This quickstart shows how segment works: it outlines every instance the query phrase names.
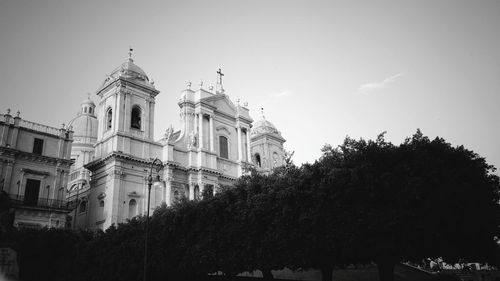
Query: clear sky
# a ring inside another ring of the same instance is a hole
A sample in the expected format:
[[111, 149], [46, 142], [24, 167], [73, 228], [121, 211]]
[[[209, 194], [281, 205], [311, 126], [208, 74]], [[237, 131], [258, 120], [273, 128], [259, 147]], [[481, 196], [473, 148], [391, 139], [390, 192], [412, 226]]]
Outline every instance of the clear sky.
[[295, 151], [295, 163], [312, 162], [320, 156], [320, 149], [326, 142], [336, 146], [348, 135], [355, 138], [375, 138], [381, 131], [387, 131], [387, 139], [398, 144], [419, 129], [430, 137], [440, 136], [455, 145], [463, 145], [485, 157], [490, 164], [500, 167], [500, 13], [500, 1], [332, 1], [165, 1], [132, 1], [0, 0], [0, 110], [2, 114], [9, 106], [13, 111], [20, 110], [22, 118], [54, 126], [66, 123], [76, 115], [80, 102], [90, 93], [96, 102], [95, 92], [107, 74], [124, 61], [130, 45], [134, 50], [134, 62], [144, 69], [161, 92], [157, 98], [155, 133], [158, 139], [170, 123], [179, 130], [179, 114], [177, 101], [188, 80], [197, 85], [201, 79], [207, 85], [215, 83], [217, 69], [222, 67], [226, 92], [234, 101], [238, 98], [249, 103], [254, 120], [259, 117], [259, 108], [264, 107], [266, 118], [275, 124], [287, 140], [285, 149]]

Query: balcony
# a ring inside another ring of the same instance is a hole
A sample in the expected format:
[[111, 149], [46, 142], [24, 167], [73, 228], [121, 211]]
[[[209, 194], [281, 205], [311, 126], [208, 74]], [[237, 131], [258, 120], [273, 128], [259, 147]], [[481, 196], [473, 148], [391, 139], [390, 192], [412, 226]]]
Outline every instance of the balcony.
[[33, 208], [52, 209], [67, 211], [71, 211], [72, 207], [68, 201], [45, 198], [37, 197], [39, 198], [34, 198], [26, 197], [21, 195], [13, 194], [9, 194], [10, 199], [14, 206], [19, 207], [29, 207]]

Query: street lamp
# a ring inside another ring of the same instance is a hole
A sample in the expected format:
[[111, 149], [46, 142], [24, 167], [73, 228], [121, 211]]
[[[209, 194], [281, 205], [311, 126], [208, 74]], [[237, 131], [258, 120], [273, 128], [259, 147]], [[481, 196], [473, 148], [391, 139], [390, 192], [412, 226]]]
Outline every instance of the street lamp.
[[146, 224], [145, 243], [144, 258], [144, 262], [143, 281], [147, 281], [147, 261], [148, 247], [149, 225], [149, 218], [150, 202], [150, 198], [151, 188], [153, 184], [153, 169], [156, 165], [156, 173], [157, 173], [155, 182], [160, 182], [160, 177], [159, 173], [162, 168], [163, 168], [163, 164], [161, 160], [157, 158], [156, 158], [152, 160], [147, 180], [148, 188], [147, 209]]

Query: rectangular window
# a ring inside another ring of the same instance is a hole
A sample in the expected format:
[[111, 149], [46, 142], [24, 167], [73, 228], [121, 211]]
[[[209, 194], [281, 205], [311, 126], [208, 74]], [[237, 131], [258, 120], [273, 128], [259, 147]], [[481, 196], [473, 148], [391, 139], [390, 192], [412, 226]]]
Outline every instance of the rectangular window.
[[228, 158], [228, 142], [227, 138], [223, 136], [219, 136], [219, 153], [221, 158], [229, 159]]
[[35, 138], [34, 140], [33, 149], [33, 153], [38, 155], [42, 155], [43, 147], [43, 143], [44, 143], [43, 139], [41, 139]]

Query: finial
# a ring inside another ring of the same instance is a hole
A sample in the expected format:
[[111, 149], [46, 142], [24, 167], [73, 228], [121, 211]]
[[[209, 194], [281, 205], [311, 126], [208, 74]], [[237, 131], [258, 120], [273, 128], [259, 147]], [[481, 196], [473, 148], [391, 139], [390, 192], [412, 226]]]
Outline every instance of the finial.
[[244, 107], [248, 107], [248, 102], [244, 102], [243, 105]]
[[92, 93], [87, 93], [88, 100], [92, 99], [90, 98], [91, 94]]
[[203, 82], [201, 79], [199, 84], [200, 90], [203, 86]]
[[213, 91], [214, 87], [213, 85], [210, 85], [209, 88], [210, 91]]
[[20, 113], [19, 109], [16, 113], [16, 117], [19, 118], [20, 117]]
[[261, 115], [262, 119], [265, 119], [264, 113], [264, 109], [265, 108], [261, 107]]
[[133, 49], [130, 45], [129, 47], [129, 51], [128, 56], [129, 54], [128, 60], [132, 62], [133, 62], [132, 56], [133, 52]]
[[187, 88], [190, 89], [191, 89], [192, 84], [189, 80], [187, 83]]
[[63, 123], [62, 122], [61, 129], [64, 129], [65, 128], [65, 124]]
[[237, 98], [237, 104], [239, 107], [240, 102], [240, 98]]
[[7, 115], [10, 115], [11, 109], [9, 107], [7, 110]]

